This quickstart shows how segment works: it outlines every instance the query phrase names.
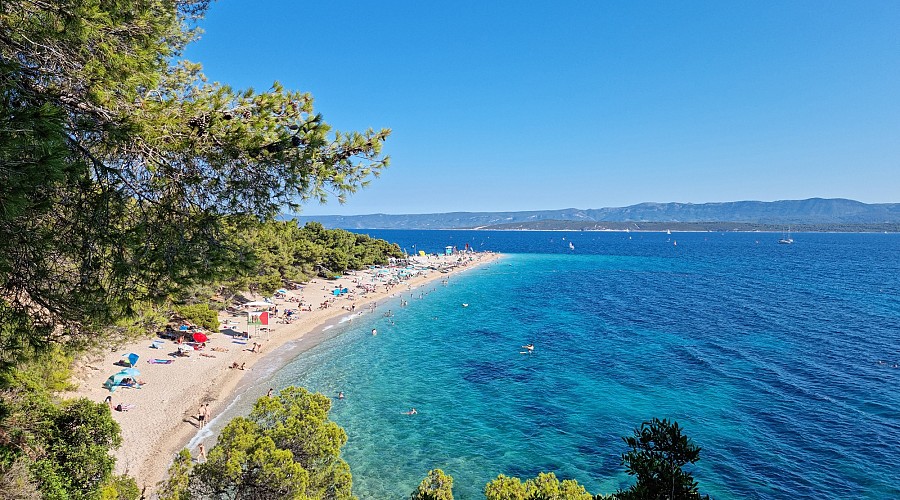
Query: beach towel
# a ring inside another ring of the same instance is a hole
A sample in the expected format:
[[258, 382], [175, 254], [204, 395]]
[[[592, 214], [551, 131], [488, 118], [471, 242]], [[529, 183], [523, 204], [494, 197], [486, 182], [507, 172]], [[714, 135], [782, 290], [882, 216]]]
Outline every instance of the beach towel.
[[174, 362], [174, 360], [172, 359], [151, 359], [153, 360], [148, 360], [148, 363], [153, 364], [170, 364]]

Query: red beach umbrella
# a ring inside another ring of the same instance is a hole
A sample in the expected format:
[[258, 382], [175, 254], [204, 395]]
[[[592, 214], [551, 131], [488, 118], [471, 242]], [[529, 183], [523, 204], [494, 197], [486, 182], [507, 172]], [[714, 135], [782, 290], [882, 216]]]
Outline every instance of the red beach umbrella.
[[203, 333], [198, 332], [193, 334], [193, 338], [195, 342], [206, 342], [208, 339], [207, 335]]

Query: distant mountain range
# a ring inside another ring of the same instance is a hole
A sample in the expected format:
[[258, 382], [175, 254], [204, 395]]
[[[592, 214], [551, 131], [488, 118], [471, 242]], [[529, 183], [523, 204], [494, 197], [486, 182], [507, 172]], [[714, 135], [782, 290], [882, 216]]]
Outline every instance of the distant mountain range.
[[[841, 227], [856, 231], [860, 226], [875, 225], [878, 229], [893, 230], [900, 222], [900, 203], [886, 204], [868, 204], [852, 200], [812, 198], [804, 200], [787, 200], [770, 202], [746, 201], [695, 204], [689, 203], [643, 203], [626, 207], [591, 209], [571, 209], [507, 212], [463, 212], [420, 214], [380, 214], [345, 216], [294, 216], [299, 222], [318, 221], [327, 227], [350, 229], [571, 229], [594, 230], [631, 228], [650, 230], [659, 230], [656, 223], [677, 223], [696, 230], [703, 230], [712, 227], [727, 227], [737, 230], [767, 229], [771, 226], [788, 225], [816, 227]], [[642, 223], [652, 223], [647, 227], [642, 227]]]

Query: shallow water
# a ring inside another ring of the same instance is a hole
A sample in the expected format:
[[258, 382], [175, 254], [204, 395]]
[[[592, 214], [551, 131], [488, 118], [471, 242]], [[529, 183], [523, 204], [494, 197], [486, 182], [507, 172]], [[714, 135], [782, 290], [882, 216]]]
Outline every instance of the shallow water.
[[[355, 493], [362, 499], [405, 498], [432, 467], [453, 475], [456, 499], [481, 498], [484, 484], [500, 473], [530, 478], [542, 470], [577, 479], [592, 492], [611, 492], [630, 483], [621, 466], [622, 437], [651, 416], [674, 418], [703, 450], [694, 471], [703, 491], [717, 498], [900, 498], [900, 370], [890, 366], [900, 362], [900, 237], [894, 234], [797, 234], [795, 245], [777, 245], [777, 234], [660, 233], [371, 231], [406, 247], [435, 251], [448, 244], [510, 253], [500, 261], [406, 293], [409, 306], [383, 302], [374, 313], [328, 330], [333, 338], [306, 352], [246, 393], [260, 395], [269, 386], [301, 385], [333, 397], [343, 390], [347, 399], [335, 401], [332, 416], [350, 435], [344, 454], [353, 471]], [[535, 342], [534, 355], [520, 354], [522, 344]], [[419, 411], [414, 417], [402, 414], [412, 406]]]

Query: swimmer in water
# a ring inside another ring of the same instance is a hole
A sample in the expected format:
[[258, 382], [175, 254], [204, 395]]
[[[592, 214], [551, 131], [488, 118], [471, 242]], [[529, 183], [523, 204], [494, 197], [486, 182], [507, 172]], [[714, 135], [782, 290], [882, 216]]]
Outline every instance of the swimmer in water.
[[404, 412], [404, 414], [409, 415], [413, 415], [417, 414], [417, 412], [415, 408], [411, 408], [408, 412]]
[[532, 343], [522, 346], [522, 348], [526, 349], [530, 352], [532, 352], [534, 349], [534, 345], [535, 344]]
[[342, 391], [340, 392], [339, 393], [338, 398], [340, 399], [344, 399], [345, 397], [344, 393]]

